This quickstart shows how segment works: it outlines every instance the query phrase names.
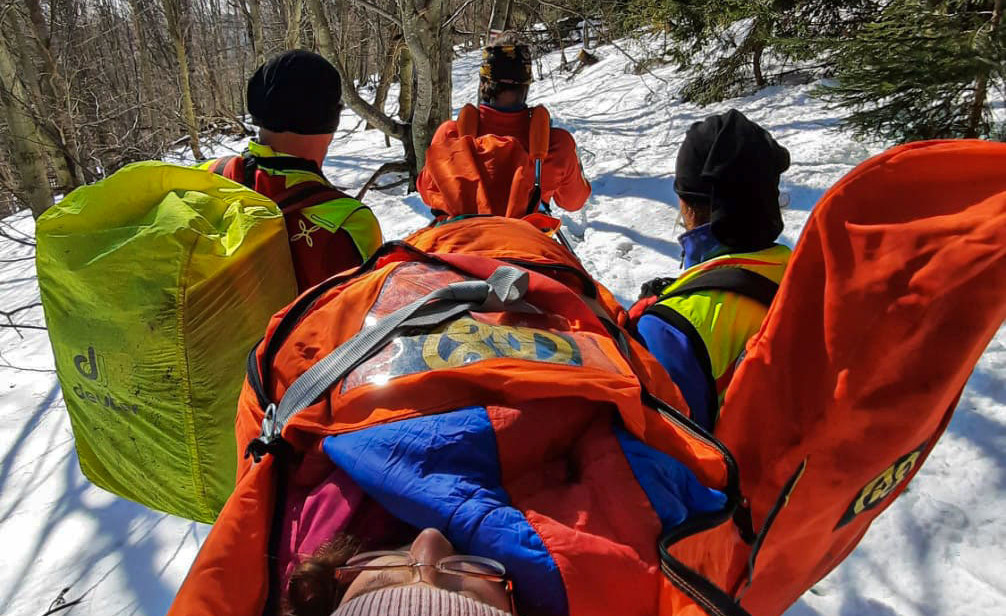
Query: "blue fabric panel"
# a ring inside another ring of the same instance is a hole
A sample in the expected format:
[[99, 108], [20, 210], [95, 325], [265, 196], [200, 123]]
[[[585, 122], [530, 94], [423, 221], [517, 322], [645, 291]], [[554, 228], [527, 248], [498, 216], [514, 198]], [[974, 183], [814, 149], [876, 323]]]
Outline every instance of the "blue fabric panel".
[[614, 430], [635, 477], [647, 495], [662, 524], [664, 533], [678, 525], [694, 514], [713, 512], [723, 509], [726, 505], [726, 496], [720, 491], [705, 487], [687, 467], [676, 459], [645, 444], [632, 435], [620, 425], [615, 425]]
[[721, 244], [713, 235], [710, 222], [690, 230], [679, 236], [678, 240], [683, 252], [683, 268], [687, 270], [693, 266], [708, 260], [728, 253], [729, 249]]
[[692, 413], [692, 419], [707, 430], [712, 430], [712, 419], [709, 415], [708, 387], [706, 374], [695, 352], [686, 335], [657, 316], [645, 314], [637, 322], [637, 330], [642, 342], [668, 373], [672, 380], [680, 389]]
[[471, 407], [447, 413], [395, 422], [325, 439], [324, 450], [333, 462], [348, 473], [361, 488], [396, 517], [418, 528], [433, 527], [443, 532], [458, 552], [493, 558], [503, 563], [513, 580], [519, 608], [526, 613], [568, 614], [568, 606], [565, 589], [557, 566], [540, 538], [520, 511], [512, 506], [501, 482], [495, 435], [485, 407]]

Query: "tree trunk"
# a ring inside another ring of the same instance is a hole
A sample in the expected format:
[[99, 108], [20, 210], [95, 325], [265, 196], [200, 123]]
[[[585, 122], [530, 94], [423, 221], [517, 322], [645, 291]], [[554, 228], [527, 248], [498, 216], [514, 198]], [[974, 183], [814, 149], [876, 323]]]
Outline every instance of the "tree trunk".
[[[966, 131], [964, 135], [965, 138], [975, 138], [979, 137], [986, 104], [989, 78], [989, 69], [986, 67], [981, 70], [975, 81], [974, 96], [971, 105], [968, 118]], [[1001, 23], [1003, 11], [1003, 0], [996, 0], [990, 22], [990, 29], [988, 41], [992, 42], [996, 40]]]
[[342, 86], [343, 102], [362, 118], [385, 134], [398, 139], [402, 139], [404, 134], [404, 127], [380, 111], [361, 97], [349, 77], [340, 53], [336, 50], [330, 25], [321, 0], [308, 0], [308, 5], [314, 27], [315, 35], [321, 54], [332, 62], [342, 77]]
[[[394, 36], [390, 42], [381, 70], [378, 83], [375, 94], [374, 106], [379, 112], [383, 113], [391, 84], [395, 75], [398, 56], [400, 50], [403, 44], [402, 39], [398, 36]], [[373, 128], [368, 122], [367, 128]]]
[[285, 45], [286, 49], [291, 50], [299, 48], [301, 39], [300, 35], [301, 31], [300, 24], [302, 18], [303, 0], [284, 0], [284, 5], [286, 10], [287, 24], [285, 40]]
[[404, 38], [411, 52], [416, 74], [416, 88], [412, 119], [412, 138], [416, 156], [416, 173], [423, 167], [427, 150], [437, 127], [451, 116], [451, 70], [452, 50], [450, 32], [440, 27], [447, 14], [445, 0], [429, 0], [421, 10], [417, 10], [414, 4], [406, 0], [399, 0], [399, 8]]
[[31, 116], [36, 126], [36, 137], [46, 155], [46, 159], [54, 174], [57, 186], [62, 190], [72, 189], [77, 183], [72, 175], [61, 145], [57, 140], [60, 132], [51, 119], [56, 115], [49, 112], [47, 103], [52, 103], [54, 97], [43, 95], [43, 84], [34, 61], [28, 52], [29, 46], [22, 23], [16, 10], [12, 10], [7, 23], [10, 28], [7, 32], [12, 32], [15, 48], [21, 50], [17, 55], [19, 72], [28, 97], [23, 101], [25, 109]]
[[513, 0], [494, 0], [487, 30], [487, 44], [491, 39], [492, 35], [509, 29], [511, 25], [512, 12], [513, 6]]
[[50, 34], [40, 5], [39, 0], [27, 0], [26, 4], [29, 10], [30, 20], [30, 31], [43, 60], [46, 78], [40, 80], [41, 90], [49, 101], [53, 114], [51, 125], [54, 132], [53, 139], [60, 148], [60, 155], [67, 170], [70, 182], [67, 187], [72, 188], [84, 184], [90, 175], [81, 161], [81, 152], [77, 139], [77, 128], [70, 110], [71, 99], [67, 85], [56, 62], [52, 51]]
[[17, 76], [17, 62], [11, 51], [7, 37], [10, 21], [9, 16], [0, 26], [0, 103], [4, 110], [7, 121], [12, 162], [17, 172], [20, 188], [19, 198], [27, 204], [36, 219], [53, 204], [53, 198], [47, 174], [44, 156], [37, 138], [36, 126], [29, 112], [23, 105], [28, 95]]
[[752, 52], [752, 68], [756, 87], [760, 89], [765, 87], [766, 83], [763, 74], [761, 64], [762, 55], [765, 47], [765, 42], [762, 40], [755, 42]]
[[150, 53], [146, 36], [141, 17], [142, 7], [141, 0], [129, 0], [132, 24], [137, 47], [136, 51], [138, 70], [141, 83], [138, 102], [141, 106], [140, 115], [142, 124], [153, 129], [154, 122], [152, 110], [148, 102], [153, 96], [154, 89], [152, 83], [152, 78]]
[[264, 31], [261, 16], [261, 7], [260, 0], [247, 0], [248, 4], [248, 10], [253, 37], [253, 45], [256, 56], [257, 65], [260, 66], [265, 63], [265, 48]]
[[168, 30], [173, 42], [178, 66], [178, 74], [180, 91], [182, 100], [182, 114], [189, 136], [193, 156], [198, 160], [204, 158], [199, 143], [199, 131], [192, 98], [185, 35], [187, 24], [186, 12], [183, 3], [188, 0], [162, 0], [168, 25]]
[[414, 103], [414, 87], [415, 83], [414, 66], [411, 54], [407, 46], [403, 46], [400, 51], [399, 56], [398, 72], [400, 84], [399, 103], [399, 118], [402, 122], [411, 123]]

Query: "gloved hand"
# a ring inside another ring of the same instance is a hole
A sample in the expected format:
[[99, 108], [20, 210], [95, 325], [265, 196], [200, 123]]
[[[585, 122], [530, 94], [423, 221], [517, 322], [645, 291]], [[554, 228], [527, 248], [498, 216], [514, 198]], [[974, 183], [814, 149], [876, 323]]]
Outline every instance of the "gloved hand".
[[677, 279], [670, 277], [659, 277], [644, 283], [641, 287], [638, 299], [642, 299], [652, 296], [659, 296], [662, 292], [664, 288], [673, 283]]

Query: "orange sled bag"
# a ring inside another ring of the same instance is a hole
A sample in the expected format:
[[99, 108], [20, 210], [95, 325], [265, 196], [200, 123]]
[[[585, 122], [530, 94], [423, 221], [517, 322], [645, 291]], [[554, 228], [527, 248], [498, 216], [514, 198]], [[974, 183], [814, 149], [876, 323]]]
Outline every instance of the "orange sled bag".
[[[711, 437], [692, 425], [680, 394], [656, 361], [614, 324], [621, 308], [581, 267], [574, 256], [526, 221], [479, 216], [420, 231], [404, 243], [389, 243], [356, 272], [321, 283], [275, 317], [249, 363], [249, 377], [240, 400], [236, 431], [241, 452], [237, 487], [207, 539], [169, 614], [249, 615], [278, 613], [282, 574], [275, 566], [284, 512], [300, 506], [287, 498], [341, 445], [350, 457], [338, 466], [394, 517], [417, 528], [432, 526], [444, 532], [459, 552], [492, 557], [504, 563], [512, 577], [518, 611], [523, 615], [650, 615], [657, 612], [667, 581], [657, 544], [667, 528], [698, 530], [728, 522], [737, 501], [737, 478], [728, 454]], [[393, 469], [367, 475], [371, 457], [391, 441]], [[422, 469], [403, 468], [417, 442]], [[403, 477], [401, 490], [388, 495], [388, 486]], [[445, 483], [454, 481], [461, 487], [439, 492]]]
[[728, 390], [715, 433], [737, 461], [743, 500], [734, 517], [736, 523], [695, 534], [670, 546], [669, 552], [692, 570], [694, 589], [707, 588], [721, 606], [732, 600], [751, 614], [768, 616], [780, 614], [851, 552], [875, 518], [891, 504], [922, 465], [946, 427], [970, 373], [1006, 314], [1006, 144], [964, 140], [924, 142], [901, 146], [862, 163], [826, 193], [813, 211], [761, 330], [748, 344], [746, 356]]

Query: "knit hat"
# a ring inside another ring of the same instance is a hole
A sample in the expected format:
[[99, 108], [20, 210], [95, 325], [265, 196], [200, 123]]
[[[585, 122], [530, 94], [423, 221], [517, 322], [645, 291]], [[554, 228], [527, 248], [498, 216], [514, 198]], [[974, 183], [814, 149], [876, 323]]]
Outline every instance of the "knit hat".
[[482, 63], [480, 67], [480, 79], [491, 82], [515, 85], [529, 85], [532, 80], [532, 68], [530, 48], [526, 45], [520, 44], [486, 46], [482, 51]]
[[710, 204], [712, 233], [720, 243], [735, 250], [750, 251], [760, 250], [770, 246], [783, 230], [778, 187], [780, 175], [789, 167], [790, 159], [788, 150], [777, 143], [768, 132], [735, 109], [724, 114], [712, 116], [703, 121], [692, 124], [677, 155], [674, 189], [680, 197], [696, 204]]
[[398, 586], [380, 589], [357, 596], [337, 608], [330, 616], [510, 616], [506, 612], [461, 594], [423, 584], [414, 584], [406, 586]]
[[335, 67], [320, 55], [304, 50], [293, 50], [277, 55], [258, 68], [249, 81], [247, 90], [248, 110], [257, 126], [276, 132], [290, 132], [307, 135], [333, 133], [338, 127], [341, 108], [341, 78]]

